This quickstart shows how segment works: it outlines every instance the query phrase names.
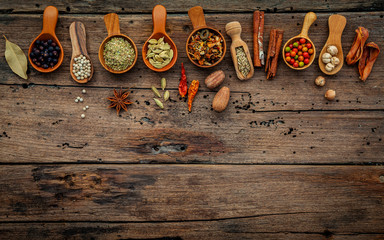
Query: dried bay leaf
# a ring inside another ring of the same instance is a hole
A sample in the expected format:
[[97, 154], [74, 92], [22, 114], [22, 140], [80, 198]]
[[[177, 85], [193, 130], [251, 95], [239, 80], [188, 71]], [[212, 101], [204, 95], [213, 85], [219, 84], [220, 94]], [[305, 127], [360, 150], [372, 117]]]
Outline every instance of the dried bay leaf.
[[26, 56], [22, 50], [19, 46], [7, 40], [7, 38], [3, 35], [6, 41], [5, 56], [7, 62], [13, 72], [24, 79], [27, 79], [27, 73], [26, 75], [27, 69], [27, 60]]

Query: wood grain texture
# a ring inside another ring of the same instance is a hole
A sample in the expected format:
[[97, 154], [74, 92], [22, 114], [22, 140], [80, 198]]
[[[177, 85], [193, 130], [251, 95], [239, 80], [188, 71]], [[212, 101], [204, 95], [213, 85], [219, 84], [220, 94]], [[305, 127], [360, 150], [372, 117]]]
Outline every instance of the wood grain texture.
[[254, 12], [251, 10], [259, 9], [268, 12], [284, 12], [331, 11], [369, 11], [382, 10], [384, 7], [383, 1], [378, 0], [372, 0], [366, 1], [362, 0], [318, 1], [290, 0], [286, 1], [272, 0], [249, 1], [245, 0], [236, 1], [224, 0], [214, 0], [197, 2], [195, 1], [174, 1], [170, 0], [162, 1], [141, 1], [139, 5], [134, 1], [112, 0], [92, 0], [76, 1], [66, 0], [62, 1], [58, 0], [51, 0], [48, 2], [42, 0], [30, 1], [21, 1], [3, 0], [0, 6], [0, 11], [4, 13], [9, 13], [42, 12], [45, 7], [52, 4], [58, 8], [60, 12], [67, 13], [107, 13], [111, 12], [122, 13], [151, 13], [152, 9], [156, 4], [160, 4], [164, 5], [169, 13], [174, 12], [187, 12], [189, 8], [200, 4], [206, 12]]
[[[177, 90], [170, 90], [171, 101], [165, 103], [165, 110], [160, 110], [153, 101], [154, 94], [151, 90], [141, 89], [133, 89], [129, 99], [135, 103], [128, 107], [128, 112], [122, 112], [119, 118], [114, 109], [107, 109], [109, 102], [106, 98], [114, 93], [112, 89], [100, 88], [87, 88], [87, 94], [81, 94], [81, 88], [36, 86], [27, 88], [1, 85], [0, 90], [0, 132], [1, 162], [66, 162], [91, 161], [95, 162], [176, 163], [204, 162], [209, 163], [279, 163], [284, 164], [303, 163], [363, 163], [384, 161], [384, 111], [284, 111], [270, 112], [261, 110], [267, 102], [250, 103], [251, 95], [231, 92], [229, 107], [221, 114], [210, 109], [215, 92], [202, 92], [197, 94], [192, 113], [188, 113], [186, 102], [178, 100]], [[76, 96], [84, 97], [84, 103], [74, 103]], [[90, 109], [85, 112], [81, 109], [88, 104]], [[79, 118], [82, 113], [86, 115], [85, 119]]]
[[[257, 96], [257, 101], [265, 101], [270, 104], [263, 110], [307, 110], [312, 108], [317, 109], [384, 109], [384, 83], [382, 79], [384, 69], [379, 67], [384, 64], [384, 57], [382, 53], [377, 60], [369, 79], [366, 83], [362, 83], [358, 78], [357, 66], [344, 66], [336, 76], [327, 77], [327, 84], [324, 89], [316, 88], [313, 83], [315, 78], [322, 74], [316, 62], [306, 71], [294, 71], [288, 68], [280, 57], [277, 77], [272, 81], [266, 81], [264, 72], [260, 69], [256, 71], [253, 78], [244, 82], [239, 81], [236, 76], [230, 54], [228, 54], [220, 65], [208, 70], [195, 67], [187, 58], [183, 47], [192, 27], [187, 15], [180, 15], [168, 14], [167, 29], [170, 36], [179, 47], [179, 59], [174, 67], [168, 72], [159, 74], [148, 69], [142, 61], [141, 56], [133, 69], [122, 75], [115, 75], [105, 71], [97, 59], [97, 51], [106, 34], [102, 17], [89, 15], [73, 16], [64, 16], [60, 17], [57, 29], [58, 36], [63, 45], [66, 53], [71, 51], [71, 46], [68, 31], [69, 26], [73, 21], [80, 20], [85, 24], [88, 36], [92, 36], [92, 40], [88, 40], [88, 49], [95, 68], [94, 77], [86, 86], [111, 87], [130, 87], [145, 88], [150, 89], [151, 85], [157, 84], [161, 77], [167, 78], [169, 88], [177, 88], [180, 76], [180, 64], [184, 62], [188, 80], [196, 79], [203, 81], [211, 72], [223, 69], [227, 76], [224, 83], [234, 92], [250, 93]], [[2, 15], [0, 19], [0, 27], [10, 40], [20, 45], [22, 49], [27, 49], [36, 32], [40, 31], [41, 23], [40, 17], [35, 15], [26, 15], [6, 16]], [[33, 70], [28, 81], [22, 81], [14, 75], [6, 64], [1, 50], [0, 55], [0, 71], [3, 73], [0, 78], [0, 84], [30, 84], [71, 85], [75, 84], [69, 74], [70, 55], [66, 54], [63, 64], [54, 74], [41, 74]], [[381, 25], [382, 13], [346, 13], [348, 23], [343, 35], [343, 51], [348, 52], [355, 35], [354, 31], [363, 21], [370, 32], [369, 40], [375, 42], [379, 45], [384, 45], [384, 30]], [[125, 33], [137, 43], [139, 51], [152, 31], [151, 16], [135, 15], [120, 16], [120, 24]], [[297, 34], [300, 30], [304, 14], [265, 14], [265, 32], [269, 33], [271, 26], [279, 27], [286, 30], [285, 40]], [[242, 24], [243, 31], [242, 38], [252, 49], [252, 14], [222, 14], [218, 15], [206, 14], [207, 21], [224, 32], [225, 24], [236, 19]], [[330, 14], [318, 14], [318, 19], [311, 29], [310, 38], [319, 46], [323, 46], [327, 38], [328, 28], [327, 21]], [[336, 90], [339, 103], [328, 103], [322, 99], [327, 87]], [[264, 43], [268, 43], [270, 34], [266, 34]], [[200, 90], [209, 91], [203, 83]], [[16, 32], [25, 32], [21, 36]], [[141, 31], [134, 31], [140, 27]], [[0, 39], [0, 45], [4, 43]]]
[[[266, 228], [266, 233], [262, 228], [268, 224], [274, 224], [275, 218], [271, 219], [265, 218], [252, 221], [245, 219], [230, 220], [211, 222], [184, 222], [162, 223], [104, 223], [100, 222], [96, 223], [71, 222], [55, 223], [1, 223], [0, 228], [0, 233], [3, 239], [9, 239], [15, 238], [19, 240], [50, 239], [121, 239], [140, 240], [144, 239], [149, 240], [198, 240], [202, 239], [213, 240], [217, 239], [236, 240], [272, 239], [275, 240], [321, 240], [329, 239], [334, 240], [382, 240], [384, 237], [384, 233], [363, 233], [341, 234], [331, 232], [327, 229], [322, 232], [304, 232], [292, 231], [274, 232]], [[280, 225], [287, 224], [282, 218]], [[301, 221], [296, 224], [303, 224]]]
[[320, 233], [326, 230], [336, 233], [350, 234], [363, 232], [383, 234], [384, 194], [384, 166], [232, 166], [198, 165], [107, 165], [82, 164], [84, 165], [25, 165], [16, 167], [3, 164], [0, 170], [0, 218], [0, 222], [51, 221], [84, 221], [152, 223], [193, 222], [210, 223], [216, 231], [246, 230], [254, 227], [254, 232], [307, 232]]

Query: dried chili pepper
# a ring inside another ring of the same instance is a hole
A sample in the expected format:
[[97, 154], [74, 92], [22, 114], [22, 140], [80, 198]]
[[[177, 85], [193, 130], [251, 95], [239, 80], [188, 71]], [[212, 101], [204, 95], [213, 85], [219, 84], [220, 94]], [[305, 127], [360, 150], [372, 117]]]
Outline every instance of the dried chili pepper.
[[363, 27], [357, 27], [359, 28], [354, 31], [356, 31], [356, 35], [354, 39], [354, 41], [349, 52], [346, 57], [346, 63], [349, 65], [355, 64], [361, 57], [363, 53], [363, 51], [364, 45], [369, 35], [369, 31]]
[[185, 97], [187, 93], [188, 88], [187, 83], [187, 78], [185, 74], [185, 70], [182, 62], [181, 67], [181, 76], [179, 86], [179, 95], [180, 93], [181, 97]]
[[371, 43], [366, 44], [364, 48], [362, 56], [359, 62], [358, 69], [359, 69], [360, 79], [364, 82], [368, 77], [377, 58], [380, 52], [378, 45], [373, 42], [369, 42]]
[[195, 96], [197, 93], [199, 86], [199, 81], [197, 80], [193, 80], [190, 85], [189, 89], [188, 90], [188, 106], [189, 112], [191, 112], [192, 104], [193, 101]]

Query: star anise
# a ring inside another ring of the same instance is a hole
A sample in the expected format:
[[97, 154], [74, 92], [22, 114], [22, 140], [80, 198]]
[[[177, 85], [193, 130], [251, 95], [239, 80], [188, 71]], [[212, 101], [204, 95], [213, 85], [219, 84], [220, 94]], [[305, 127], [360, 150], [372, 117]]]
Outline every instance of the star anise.
[[132, 104], [132, 102], [128, 100], [127, 99], [128, 96], [130, 92], [128, 91], [129, 89], [123, 92], [123, 91], [121, 88], [119, 92], [114, 89], [114, 97], [108, 97], [107, 99], [112, 102], [111, 103], [109, 106], [109, 108], [116, 108], [117, 112], [117, 115], [119, 115], [120, 110], [123, 109], [126, 111], [127, 111], [127, 105]]

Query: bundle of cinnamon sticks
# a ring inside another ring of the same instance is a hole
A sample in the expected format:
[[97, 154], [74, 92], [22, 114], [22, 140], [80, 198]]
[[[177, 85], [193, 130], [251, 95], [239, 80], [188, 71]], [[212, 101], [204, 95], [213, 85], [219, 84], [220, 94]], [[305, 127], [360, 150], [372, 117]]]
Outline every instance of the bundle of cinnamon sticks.
[[270, 79], [276, 76], [278, 59], [279, 54], [282, 43], [284, 30], [278, 29], [273, 28], [272, 30], [271, 28], [269, 43], [267, 57], [266, 61], [265, 72], [267, 72], [267, 79]]

